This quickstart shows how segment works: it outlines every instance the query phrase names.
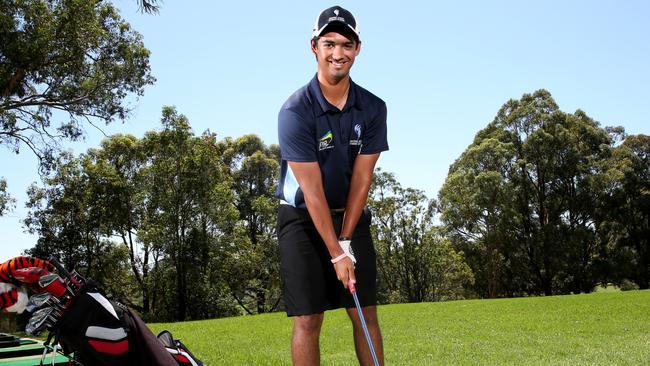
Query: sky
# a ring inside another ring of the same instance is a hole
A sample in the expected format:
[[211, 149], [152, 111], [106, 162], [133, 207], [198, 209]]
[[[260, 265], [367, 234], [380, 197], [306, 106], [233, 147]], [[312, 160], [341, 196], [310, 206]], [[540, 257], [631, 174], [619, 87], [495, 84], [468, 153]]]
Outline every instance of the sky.
[[[486, 126], [505, 102], [542, 88], [549, 91], [562, 111], [571, 112], [581, 109], [604, 126], [623, 126], [629, 134], [650, 134], [648, 111], [650, 104], [650, 2], [644, 0], [616, 1], [603, 0], [547, 1], [350, 1], [337, 3], [320, 1], [193, 1], [165, 0], [158, 15], [141, 14], [135, 0], [114, 0], [114, 4], [135, 30], [142, 34], [145, 46], [151, 51], [151, 69], [158, 82], [146, 88], [144, 96], [129, 101], [133, 111], [127, 120], [96, 129], [88, 127], [85, 141], [63, 144], [77, 155], [98, 146], [104, 134], [127, 133], [142, 137], [146, 131], [159, 129], [162, 106], [171, 105], [188, 117], [196, 135], [208, 129], [222, 138], [258, 134], [266, 144], [277, 143], [277, 112], [287, 97], [310, 80], [316, 72], [316, 62], [308, 47], [312, 28], [318, 12], [332, 5], [340, 5], [354, 13], [361, 32], [362, 49], [351, 71], [352, 80], [386, 101], [388, 109], [388, 135], [390, 150], [382, 154], [377, 166], [395, 174], [402, 186], [420, 189], [433, 199], [445, 181], [449, 167], [471, 143], [476, 133]], [[36, 160], [26, 148], [18, 155], [0, 146], [0, 177], [5, 177], [17, 204], [14, 210], [0, 219], [0, 262], [17, 255], [35, 244], [37, 237], [24, 232], [26, 189], [39, 178]]]

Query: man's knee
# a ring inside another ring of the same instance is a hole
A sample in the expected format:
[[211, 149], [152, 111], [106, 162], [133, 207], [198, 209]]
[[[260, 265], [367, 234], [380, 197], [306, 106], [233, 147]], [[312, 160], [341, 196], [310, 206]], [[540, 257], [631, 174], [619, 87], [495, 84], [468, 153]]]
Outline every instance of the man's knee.
[[363, 311], [366, 322], [369, 327], [375, 327], [379, 325], [378, 322], [376, 307], [367, 307], [369, 308], [364, 308], [364, 311]]
[[311, 315], [294, 316], [294, 328], [299, 331], [306, 333], [314, 333], [318, 334], [321, 328], [323, 320], [323, 314], [315, 314]]
[[[376, 308], [376, 306], [370, 306], [362, 308], [362, 310], [366, 324], [370, 328], [377, 327], [379, 326]], [[352, 321], [355, 326], [359, 324], [360, 326], [360, 320], [356, 308], [348, 309], [348, 313]]]

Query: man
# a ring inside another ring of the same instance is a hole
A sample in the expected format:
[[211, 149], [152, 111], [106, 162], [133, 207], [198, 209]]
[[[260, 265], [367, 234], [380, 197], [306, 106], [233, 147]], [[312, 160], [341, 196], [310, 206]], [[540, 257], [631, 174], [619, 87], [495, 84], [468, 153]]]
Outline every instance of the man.
[[370, 213], [364, 208], [372, 180], [374, 167], [381, 152], [388, 150], [386, 131], [386, 106], [382, 100], [351, 81], [349, 72], [361, 47], [356, 21], [350, 12], [337, 5], [321, 12], [314, 27], [311, 48], [317, 60], [317, 74], [308, 84], [294, 93], [281, 108], [278, 119], [279, 139], [282, 157], [281, 176], [278, 192], [281, 203], [278, 214], [278, 233], [284, 289], [284, 298], [287, 315], [293, 317], [292, 360], [295, 365], [318, 365], [320, 361], [319, 336], [325, 310], [345, 307], [353, 325], [356, 354], [361, 365], [369, 365], [373, 362], [353, 300], [347, 289], [350, 281], [355, 283], [374, 347], [381, 364], [383, 364], [383, 346], [376, 310], [376, 257], [370, 233]]

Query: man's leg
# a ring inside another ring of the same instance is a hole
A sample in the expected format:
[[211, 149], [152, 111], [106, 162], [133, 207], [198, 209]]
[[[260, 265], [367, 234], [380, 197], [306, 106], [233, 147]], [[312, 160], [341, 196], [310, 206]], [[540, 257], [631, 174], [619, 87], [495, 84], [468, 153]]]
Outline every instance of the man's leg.
[[[353, 332], [356, 352], [360, 365], [365, 366], [370, 366], [374, 365], [372, 356], [365, 337], [359, 316], [358, 315], [356, 308], [348, 308], [347, 312], [353, 324]], [[382, 338], [377, 316], [376, 306], [370, 306], [366, 307], [363, 307], [362, 310], [371, 338], [380, 365], [384, 365], [383, 346]]]
[[293, 327], [292, 346], [292, 357], [293, 365], [298, 366], [318, 366], [320, 362], [319, 337], [324, 316], [324, 313], [319, 314], [296, 316], [293, 317], [294, 323]]

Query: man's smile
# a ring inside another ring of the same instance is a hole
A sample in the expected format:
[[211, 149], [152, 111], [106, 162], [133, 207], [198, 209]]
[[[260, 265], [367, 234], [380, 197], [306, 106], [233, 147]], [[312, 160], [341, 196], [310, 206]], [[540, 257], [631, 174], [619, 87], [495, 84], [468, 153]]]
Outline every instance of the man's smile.
[[348, 62], [347, 60], [338, 60], [330, 59], [329, 62], [331, 65], [337, 68], [341, 68], [345, 66]]

